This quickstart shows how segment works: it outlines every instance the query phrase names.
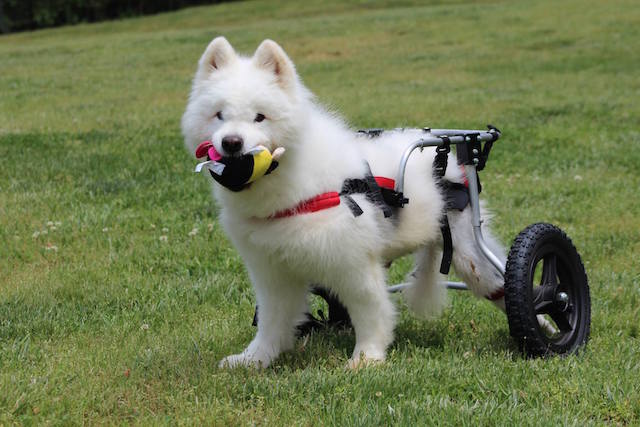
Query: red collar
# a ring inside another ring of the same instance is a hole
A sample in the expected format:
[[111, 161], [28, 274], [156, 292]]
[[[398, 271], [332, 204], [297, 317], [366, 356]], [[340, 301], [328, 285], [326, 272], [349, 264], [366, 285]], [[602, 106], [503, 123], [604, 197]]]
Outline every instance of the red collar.
[[[285, 210], [279, 211], [269, 217], [269, 219], [276, 219], [294, 216], [300, 214], [311, 213], [330, 208], [340, 205], [340, 193], [334, 191], [332, 192], [326, 192], [304, 201], [294, 207]], [[393, 190], [395, 186], [395, 181], [392, 179], [384, 177], [374, 177], [377, 183], [380, 187]]]
[[340, 204], [340, 194], [337, 192], [327, 192], [302, 202], [293, 208], [279, 211], [269, 217], [271, 219], [275, 219], [292, 216], [300, 214], [316, 212], [317, 211], [331, 208]]

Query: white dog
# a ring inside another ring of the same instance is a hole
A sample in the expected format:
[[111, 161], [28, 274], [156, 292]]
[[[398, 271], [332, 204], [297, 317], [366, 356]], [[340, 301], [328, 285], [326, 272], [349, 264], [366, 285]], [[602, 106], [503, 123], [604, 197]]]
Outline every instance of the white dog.
[[[257, 335], [243, 352], [223, 358], [221, 366], [268, 366], [281, 352], [293, 349], [297, 325], [304, 321], [310, 284], [319, 284], [331, 290], [347, 308], [355, 330], [356, 344], [349, 364], [356, 367], [360, 362], [384, 360], [387, 346], [393, 341], [395, 309], [386, 289], [386, 264], [397, 257], [412, 252], [416, 254], [416, 267], [410, 278], [414, 285], [403, 292], [407, 304], [419, 315], [432, 316], [439, 313], [446, 299], [439, 272], [442, 241], [440, 223], [446, 204], [432, 171], [434, 149], [413, 155], [407, 166], [404, 193], [410, 200], [406, 206], [394, 209], [392, 217], [386, 217], [378, 204], [365, 194], [341, 195], [338, 204], [323, 210], [282, 215], [300, 208], [302, 203], [327, 192], [340, 192], [346, 179], [366, 177], [369, 165], [374, 176], [395, 177], [403, 148], [418, 138], [410, 131], [385, 133], [374, 139], [358, 136], [339, 118], [321, 108], [301, 81], [290, 59], [277, 43], [265, 39], [251, 58], [239, 56], [224, 37], [218, 37], [211, 42], [200, 59], [182, 126], [186, 144], [191, 153], [201, 141], [210, 140], [221, 155], [239, 155], [261, 144], [271, 150], [282, 146], [286, 151], [279, 161], [279, 167], [241, 191], [233, 192], [214, 182], [213, 189], [220, 208], [220, 221], [245, 263], [254, 289], [259, 310]], [[477, 297], [499, 294], [503, 284], [502, 277], [477, 249], [473, 237], [469, 209], [448, 212], [454, 248], [453, 266]], [[506, 258], [502, 248], [485, 227], [485, 238], [490, 248], [504, 263]], [[462, 183], [462, 172], [450, 158], [445, 180]], [[500, 308], [504, 307], [503, 298], [492, 301]], [[357, 217], [353, 211], [354, 203], [362, 212]]]

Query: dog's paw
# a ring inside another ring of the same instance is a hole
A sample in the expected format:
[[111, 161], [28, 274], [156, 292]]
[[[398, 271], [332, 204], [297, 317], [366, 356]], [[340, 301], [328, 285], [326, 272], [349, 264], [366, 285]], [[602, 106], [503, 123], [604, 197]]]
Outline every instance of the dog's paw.
[[268, 364], [268, 363], [259, 359], [251, 357], [244, 352], [237, 354], [228, 356], [224, 358], [219, 362], [218, 367], [231, 369], [241, 367], [247, 367], [259, 369], [260, 368], [265, 368]]
[[349, 369], [356, 370], [367, 367], [374, 366], [382, 364], [385, 360], [385, 355], [384, 351], [377, 351], [373, 350], [368, 352], [362, 351], [354, 351], [354, 353], [347, 363], [347, 368]]
[[370, 358], [366, 356], [362, 355], [359, 357], [353, 357], [349, 359], [347, 363], [346, 368], [352, 370], [358, 370], [364, 368], [375, 366], [378, 366], [384, 363], [385, 359], [383, 358]]

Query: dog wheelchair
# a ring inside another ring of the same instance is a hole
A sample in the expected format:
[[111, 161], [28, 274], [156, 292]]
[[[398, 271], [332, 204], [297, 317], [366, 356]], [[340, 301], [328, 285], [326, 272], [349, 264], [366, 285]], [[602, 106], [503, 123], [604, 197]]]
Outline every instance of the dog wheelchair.
[[[447, 166], [447, 160], [451, 147], [455, 147], [457, 160], [466, 173], [468, 185], [454, 184], [453, 188], [443, 187], [449, 202], [470, 205], [475, 243], [490, 264], [494, 266], [504, 279], [504, 287], [493, 297], [504, 299], [510, 334], [526, 356], [564, 355], [577, 352], [588, 341], [590, 330], [590, 296], [587, 276], [579, 254], [570, 239], [560, 228], [548, 223], [532, 224], [519, 233], [509, 251], [506, 265], [492, 252], [483, 238], [479, 199], [480, 187], [478, 172], [484, 169], [493, 144], [502, 135], [498, 129], [490, 125], [487, 130], [420, 129], [398, 130], [416, 132], [417, 140], [406, 147], [399, 164], [393, 191], [385, 195], [385, 200], [399, 208], [410, 202], [403, 194], [405, 169], [411, 154], [426, 147], [435, 147], [434, 174], [441, 184], [451, 184], [442, 180]], [[312, 293], [324, 299], [328, 307], [327, 311], [319, 310], [316, 316], [307, 313], [307, 321], [298, 327], [299, 335], [304, 335], [315, 329], [329, 327], [350, 327], [349, 313], [338, 299], [322, 287], [313, 287]], [[453, 249], [446, 214], [443, 220], [443, 257], [440, 272], [448, 274]], [[381, 129], [367, 129], [358, 132], [365, 137], [375, 138], [384, 132], [395, 132]], [[445, 281], [446, 288], [456, 290], [468, 290], [466, 283]], [[390, 293], [400, 292], [410, 286], [407, 282], [387, 287]], [[553, 326], [554, 332], [541, 326], [538, 317], [542, 316]], [[253, 321], [256, 326], [258, 309]]]

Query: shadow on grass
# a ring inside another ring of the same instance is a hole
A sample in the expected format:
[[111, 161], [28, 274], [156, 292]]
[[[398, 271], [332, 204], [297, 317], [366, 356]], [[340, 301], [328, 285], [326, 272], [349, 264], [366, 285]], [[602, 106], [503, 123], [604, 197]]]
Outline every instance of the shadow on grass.
[[[507, 329], [499, 327], [490, 331], [466, 332], [460, 327], [450, 327], [451, 323], [444, 318], [433, 321], [425, 321], [408, 316], [400, 320], [395, 330], [395, 340], [387, 350], [388, 355], [410, 355], [417, 351], [423, 354], [425, 350], [435, 353], [448, 353], [455, 359], [468, 357], [469, 352], [477, 355], [492, 356], [517, 360], [524, 357], [515, 343], [510, 337]], [[355, 334], [352, 328], [334, 327], [316, 329], [299, 339], [295, 349], [280, 356], [269, 369], [275, 373], [302, 370], [309, 368], [343, 368], [350, 357], [355, 344]]]

